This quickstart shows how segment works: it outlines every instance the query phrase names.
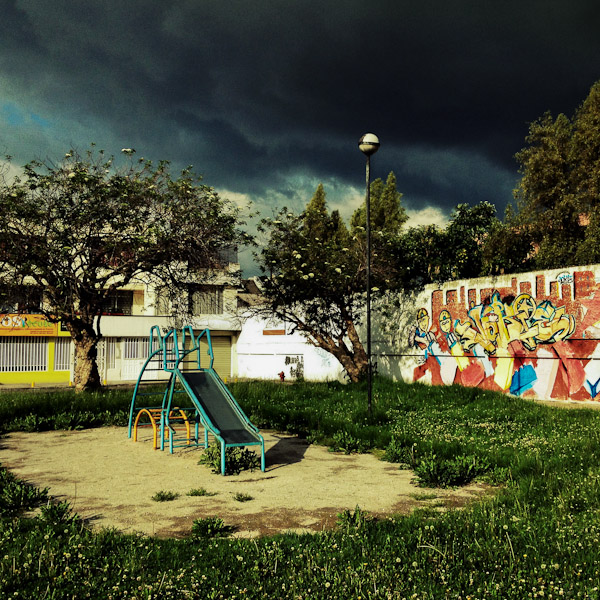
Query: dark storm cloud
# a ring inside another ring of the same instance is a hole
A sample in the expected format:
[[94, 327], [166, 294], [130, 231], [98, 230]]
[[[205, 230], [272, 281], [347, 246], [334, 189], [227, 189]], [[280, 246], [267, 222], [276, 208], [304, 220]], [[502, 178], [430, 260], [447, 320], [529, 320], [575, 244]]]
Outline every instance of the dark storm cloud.
[[[373, 163], [378, 177], [395, 170], [407, 207], [439, 206], [446, 214], [457, 202], [493, 201], [502, 209], [510, 199], [517, 174], [513, 154], [523, 146], [528, 124], [547, 110], [572, 114], [600, 73], [600, 10], [595, 0], [474, 2], [470, 1], [334, 0], [182, 0], [169, 2], [96, 0], [92, 3], [36, 0], [5, 0], [0, 25], [0, 105], [6, 126], [0, 132], [0, 149], [26, 160], [42, 153], [62, 153], [72, 144], [84, 147], [93, 140], [113, 153], [123, 146], [134, 146], [146, 156], [169, 158], [178, 165], [193, 164], [211, 186], [260, 199], [262, 205], [313, 192], [308, 187], [321, 180], [360, 190], [364, 160], [355, 145], [365, 131], [375, 131], [383, 144]], [[17, 106], [27, 118], [28, 128], [8, 123], [11, 106]]]

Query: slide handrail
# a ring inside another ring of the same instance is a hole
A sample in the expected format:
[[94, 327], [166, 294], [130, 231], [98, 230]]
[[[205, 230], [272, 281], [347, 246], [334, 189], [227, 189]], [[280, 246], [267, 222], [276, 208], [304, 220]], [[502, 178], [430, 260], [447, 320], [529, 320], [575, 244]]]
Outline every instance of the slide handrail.
[[212, 346], [212, 341], [210, 331], [209, 329], [205, 329], [198, 334], [195, 345], [197, 349], [198, 353], [198, 358], [197, 360], [198, 368], [202, 368], [201, 365], [201, 360], [200, 345], [202, 337], [205, 336], [208, 344], [207, 354], [210, 358], [208, 369], [213, 369], [214, 358], [214, 354]]
[[[128, 436], [131, 437], [133, 415], [135, 408], [135, 404], [142, 378], [147, 366], [157, 354], [164, 350], [163, 339], [160, 333], [158, 326], [152, 326], [150, 334], [149, 351], [149, 355], [142, 368], [139, 375], [133, 392], [129, 415], [128, 432]], [[160, 340], [159, 347], [155, 350], [153, 350], [153, 335], [155, 327], [158, 331], [158, 336]], [[166, 352], [163, 352], [163, 357], [166, 356]]]
[[176, 329], [171, 328], [163, 338], [162, 340], [162, 344], [166, 351], [163, 354], [163, 369], [167, 372], [174, 373], [173, 368], [169, 368], [167, 358], [167, 354], [166, 350], [167, 344], [167, 340], [172, 337], [173, 341], [173, 351], [175, 355], [174, 361], [177, 365], [179, 361], [179, 349]]
[[[163, 338], [160, 331], [160, 328], [157, 324], [151, 327], [149, 338], [149, 355], [152, 355], [154, 351], [153, 350], [154, 338], [157, 337], [159, 341], [159, 349], [163, 349]], [[155, 334], [156, 331], [156, 336]]]

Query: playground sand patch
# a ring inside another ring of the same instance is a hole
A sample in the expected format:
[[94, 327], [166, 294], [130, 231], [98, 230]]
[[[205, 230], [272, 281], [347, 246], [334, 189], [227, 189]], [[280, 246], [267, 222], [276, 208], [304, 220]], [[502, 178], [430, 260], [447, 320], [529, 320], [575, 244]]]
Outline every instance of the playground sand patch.
[[[177, 449], [174, 454], [153, 450], [150, 432], [143, 434], [136, 443], [127, 438], [127, 428], [109, 427], [89, 430], [10, 434], [0, 440], [0, 463], [19, 477], [38, 487], [47, 488], [54, 499], [70, 503], [74, 511], [94, 528], [113, 527], [125, 533], [137, 532], [160, 537], [179, 537], [188, 535], [195, 519], [217, 516], [236, 529], [234, 535], [244, 537], [270, 535], [285, 531], [320, 531], [334, 526], [339, 512], [357, 507], [377, 517], [408, 513], [417, 506], [434, 505], [441, 509], [460, 506], [485, 492], [485, 486], [472, 485], [456, 490], [428, 490], [415, 485], [412, 472], [378, 459], [372, 455], [346, 455], [329, 452], [327, 448], [308, 444], [302, 439], [274, 432], [263, 432], [266, 444], [266, 472], [256, 471], [223, 477], [198, 462], [202, 448]], [[157, 502], [151, 499], [158, 491], [170, 491], [180, 495], [173, 501]], [[187, 496], [190, 490], [203, 488], [213, 496]], [[247, 494], [253, 498], [243, 503], [235, 499], [236, 494]]]

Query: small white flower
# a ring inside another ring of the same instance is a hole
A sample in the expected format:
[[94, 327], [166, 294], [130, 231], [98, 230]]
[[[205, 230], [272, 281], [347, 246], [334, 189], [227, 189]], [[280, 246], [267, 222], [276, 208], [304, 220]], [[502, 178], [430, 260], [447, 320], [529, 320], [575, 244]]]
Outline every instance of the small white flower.
[[341, 274], [341, 272], [342, 272], [340, 268], [339, 267], [334, 270], [339, 274]]

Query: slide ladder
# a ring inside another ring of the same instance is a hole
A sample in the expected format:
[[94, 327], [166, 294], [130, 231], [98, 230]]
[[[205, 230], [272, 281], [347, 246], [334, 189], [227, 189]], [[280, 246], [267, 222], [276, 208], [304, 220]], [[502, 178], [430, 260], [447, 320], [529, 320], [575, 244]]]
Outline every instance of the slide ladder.
[[[158, 389], [155, 384], [147, 391], [142, 391], [141, 384], [144, 374], [153, 370], [165, 371], [165, 365], [175, 364], [179, 352], [173, 346], [174, 340], [162, 336], [158, 326], [152, 326], [150, 333], [148, 357], [141, 370], [134, 390], [129, 414], [128, 437], [137, 442], [138, 429], [151, 427], [153, 431], [153, 448], [164, 450], [165, 440], [169, 440], [170, 449], [187, 445], [198, 445], [198, 436], [200, 419], [195, 407], [181, 408], [173, 404], [173, 398], [182, 393], [175, 390], [171, 391], [173, 374], [165, 389]], [[186, 335], [194, 335], [190, 328], [180, 336], [181, 343], [185, 345]], [[151, 405], [146, 404], [145, 398], [157, 398], [160, 403]], [[181, 444], [181, 430], [185, 430], [185, 436]], [[194, 427], [193, 435], [191, 429], [192, 423]]]

